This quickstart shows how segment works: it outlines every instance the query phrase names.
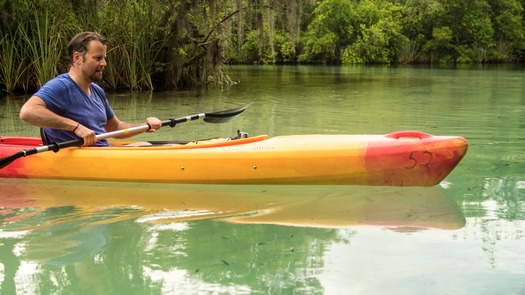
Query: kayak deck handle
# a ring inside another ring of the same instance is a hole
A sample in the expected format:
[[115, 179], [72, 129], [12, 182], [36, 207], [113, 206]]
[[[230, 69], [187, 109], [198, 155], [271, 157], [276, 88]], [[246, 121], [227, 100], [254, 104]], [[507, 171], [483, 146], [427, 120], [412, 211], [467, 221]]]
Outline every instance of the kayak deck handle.
[[385, 137], [396, 139], [405, 138], [417, 138], [421, 140], [433, 137], [433, 135], [427, 133], [416, 131], [400, 131], [391, 133], [385, 135]]

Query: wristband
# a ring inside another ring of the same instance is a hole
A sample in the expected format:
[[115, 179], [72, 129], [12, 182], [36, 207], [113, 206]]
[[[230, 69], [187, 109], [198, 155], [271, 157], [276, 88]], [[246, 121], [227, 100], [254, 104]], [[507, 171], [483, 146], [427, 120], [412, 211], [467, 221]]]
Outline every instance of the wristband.
[[78, 121], [77, 124], [75, 128], [70, 132], [74, 132], [73, 133], [76, 131], [80, 124]]

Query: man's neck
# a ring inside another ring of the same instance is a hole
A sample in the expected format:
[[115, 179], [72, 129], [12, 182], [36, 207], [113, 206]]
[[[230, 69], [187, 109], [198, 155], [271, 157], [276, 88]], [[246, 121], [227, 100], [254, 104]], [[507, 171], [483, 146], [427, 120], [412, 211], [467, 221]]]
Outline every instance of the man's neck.
[[68, 73], [72, 80], [89, 96], [90, 94], [90, 87], [91, 81], [85, 79], [77, 69], [73, 67], [71, 67]]

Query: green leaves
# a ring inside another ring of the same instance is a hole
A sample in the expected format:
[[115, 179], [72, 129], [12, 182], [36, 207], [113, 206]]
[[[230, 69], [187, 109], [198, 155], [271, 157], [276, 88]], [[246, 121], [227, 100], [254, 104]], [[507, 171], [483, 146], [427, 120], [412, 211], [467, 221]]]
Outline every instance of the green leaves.
[[300, 57], [299, 61], [318, 61], [337, 64], [348, 63], [389, 63], [395, 60], [399, 47], [408, 40], [402, 33], [402, 20], [401, 7], [389, 1], [373, 0], [364, 0], [356, 2], [341, 0], [324, 0], [314, 11], [315, 16], [304, 37], [305, 51]]
[[108, 65], [104, 77], [105, 87], [109, 90], [147, 90], [198, 87], [206, 84], [223, 85], [230, 81], [225, 70], [227, 62], [259, 64], [308, 63], [328, 64], [369, 63], [456, 63], [513, 62], [522, 61], [525, 56], [525, 2], [521, 0], [321, 0], [315, 1], [293, 0], [231, 0], [221, 1], [115, 0], [109, 1], [79, 0], [71, 1], [61, 0], [37, 1], [14, 0], [0, 2], [0, 91], [33, 91], [59, 72], [67, 71], [64, 48], [70, 38], [80, 31], [93, 30], [102, 33], [111, 41], [108, 47]]
[[324, 0], [313, 11], [314, 17], [307, 30], [303, 39], [304, 47], [304, 53], [298, 57], [300, 62], [317, 62], [341, 64], [344, 50], [355, 40], [356, 36], [353, 23], [356, 19], [355, 12], [355, 6], [351, 1], [345, 0]]

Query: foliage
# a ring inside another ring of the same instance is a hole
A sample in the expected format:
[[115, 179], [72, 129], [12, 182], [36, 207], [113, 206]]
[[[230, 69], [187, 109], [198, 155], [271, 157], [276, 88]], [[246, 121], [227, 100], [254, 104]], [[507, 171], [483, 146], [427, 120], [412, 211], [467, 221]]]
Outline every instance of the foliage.
[[23, 76], [27, 69], [24, 58], [20, 56], [18, 49], [17, 38], [14, 38], [6, 34], [0, 41], [0, 85], [4, 87], [6, 92], [13, 93], [15, 89], [15, 87], [23, 85], [22, 80]]
[[448, 46], [453, 49], [450, 56], [455, 62], [481, 62], [484, 60], [479, 60], [479, 56], [477, 53], [487, 49], [492, 45], [492, 40], [494, 32], [489, 16], [490, 8], [486, 0], [472, 0], [468, 1], [446, 0], [442, 0], [442, 4], [444, 8], [445, 13], [439, 21], [440, 25], [448, 27], [451, 31], [451, 40]]
[[324, 0], [313, 11], [314, 18], [309, 25], [302, 42], [304, 43], [304, 51], [299, 57], [299, 61], [304, 62], [316, 62], [341, 64], [343, 53], [347, 47], [351, 45], [357, 37], [354, 25], [351, 21], [356, 18], [356, 14], [354, 4], [347, 0]]
[[494, 38], [495, 46], [489, 48], [489, 59], [497, 62], [518, 61], [522, 58], [525, 51], [525, 29], [524, 8], [525, 2], [520, 3], [518, 0], [489, 0], [488, 2], [491, 7], [491, 11], [490, 15], [492, 24], [494, 29]]
[[356, 7], [357, 20], [359, 24], [358, 29], [358, 38], [346, 51], [344, 63], [389, 63], [395, 60], [399, 52], [402, 45], [407, 43], [407, 37], [402, 34], [402, 21], [401, 7], [388, 1], [362, 0]]
[[[34, 91], [59, 72], [67, 71], [67, 64], [65, 48], [70, 39], [78, 32], [89, 30], [101, 33], [109, 39], [108, 50], [108, 63], [103, 83], [108, 90], [148, 90], [170, 88], [196, 87], [208, 84], [217, 84], [230, 81], [223, 71], [225, 58], [223, 51], [229, 37], [224, 30], [232, 14], [232, 7], [213, 1], [180, 1], [114, 0], [110, 1], [80, 0], [69, 1], [63, 0], [17, 0], [13, 1], [0, 1], [0, 25], [1, 70], [3, 78], [0, 82], [0, 89], [10, 92], [20, 89], [25, 92]], [[17, 44], [14, 51], [9, 51], [13, 44]], [[28, 75], [26, 81], [24, 75]]]
[[187, 1], [183, 0], [111, 0], [107, 1], [87, 0], [0, 0], [0, 92], [32, 92], [56, 74], [68, 70], [65, 48], [70, 38], [80, 31], [90, 30], [100, 32], [108, 38], [108, 64], [103, 83], [107, 90], [128, 90], [137, 91], [200, 87], [208, 85], [223, 85], [231, 82], [224, 69], [228, 63], [271, 64], [300, 63], [335, 64], [352, 63], [457, 63], [522, 62], [525, 57], [525, 0], [226, 0]]

